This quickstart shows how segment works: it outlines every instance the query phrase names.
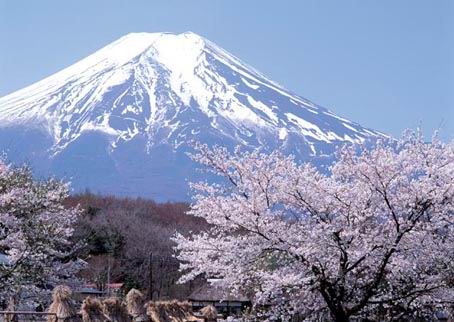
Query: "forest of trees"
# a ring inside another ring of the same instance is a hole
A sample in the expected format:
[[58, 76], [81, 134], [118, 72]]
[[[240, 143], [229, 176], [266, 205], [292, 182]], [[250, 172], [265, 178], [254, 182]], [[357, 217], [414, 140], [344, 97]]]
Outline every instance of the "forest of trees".
[[82, 209], [82, 214], [77, 224], [73, 238], [83, 244], [79, 257], [85, 260], [89, 265], [81, 272], [81, 277], [100, 288], [104, 287], [110, 277], [111, 282], [123, 282], [125, 291], [133, 287], [145, 290], [150, 297], [150, 274], [152, 274], [152, 282], [153, 298], [185, 298], [198, 283], [197, 281], [181, 285], [176, 283], [180, 276], [178, 269], [179, 263], [173, 256], [173, 243], [170, 237], [177, 231], [184, 234], [199, 232], [207, 227], [206, 222], [202, 219], [185, 214], [189, 206], [185, 203], [156, 203], [150, 200], [141, 199], [121, 198], [110, 196], [101, 196], [87, 192], [69, 197], [64, 203], [71, 208], [79, 205]]

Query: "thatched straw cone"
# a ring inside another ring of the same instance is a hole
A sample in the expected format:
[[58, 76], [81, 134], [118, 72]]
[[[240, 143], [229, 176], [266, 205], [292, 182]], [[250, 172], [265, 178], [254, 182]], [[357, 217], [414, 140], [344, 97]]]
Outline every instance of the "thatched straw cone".
[[217, 321], [217, 317], [218, 313], [215, 307], [211, 305], [210, 305], [203, 307], [201, 310], [202, 315], [204, 318], [206, 322], [213, 322]]
[[150, 321], [146, 313], [145, 304], [145, 299], [143, 294], [139, 290], [135, 289], [131, 289], [128, 293], [126, 297], [127, 309], [128, 313], [132, 318], [134, 322], [139, 322]]
[[97, 299], [89, 296], [83, 302], [81, 307], [82, 321], [85, 322], [107, 322], [108, 318], [104, 315], [102, 306], [101, 302]]
[[175, 322], [198, 321], [203, 321], [198, 319], [192, 315], [192, 309], [191, 305], [187, 302], [169, 301], [159, 301], [157, 302], [149, 302], [147, 305], [147, 313], [150, 318], [152, 322]]
[[102, 307], [104, 315], [107, 317], [110, 322], [131, 322], [132, 320], [128, 313], [125, 305], [117, 298], [107, 298], [109, 299], [104, 299], [102, 302]]
[[72, 300], [72, 292], [70, 288], [66, 286], [61, 285], [55, 287], [53, 291], [52, 298], [53, 301], [47, 311], [48, 313], [52, 313], [55, 315], [48, 315], [48, 322], [80, 322], [80, 318]]
[[[18, 302], [18, 298], [17, 294], [12, 296], [11, 296], [8, 301], [7, 309], [5, 310], [10, 311], [15, 311], [17, 307]], [[17, 322], [18, 320], [18, 316], [14, 314], [5, 314], [4, 319], [5, 322]]]

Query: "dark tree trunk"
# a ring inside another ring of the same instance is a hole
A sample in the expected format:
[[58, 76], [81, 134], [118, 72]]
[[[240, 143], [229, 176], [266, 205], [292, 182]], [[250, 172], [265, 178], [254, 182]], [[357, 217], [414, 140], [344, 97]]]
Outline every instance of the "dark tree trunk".
[[337, 311], [339, 312], [332, 313], [332, 317], [333, 316], [335, 322], [349, 322], [350, 320], [346, 313], [343, 311]]
[[343, 306], [341, 300], [336, 293], [325, 280], [321, 280], [321, 286], [320, 291], [327, 305], [331, 315], [335, 322], [349, 322], [350, 320], [349, 316]]

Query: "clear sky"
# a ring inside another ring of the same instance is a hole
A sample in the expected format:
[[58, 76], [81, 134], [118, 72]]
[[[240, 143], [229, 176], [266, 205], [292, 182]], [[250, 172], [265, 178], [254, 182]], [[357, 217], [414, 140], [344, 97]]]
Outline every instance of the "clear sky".
[[50, 75], [84, 57], [128, 32], [193, 31], [211, 40], [294, 92], [361, 124], [397, 136], [406, 128], [421, 125], [427, 134], [440, 127], [443, 139], [454, 139], [454, 1], [448, 0], [425, 1], [409, 0], [306, 1], [236, 0], [81, 0], [73, 1], [51, 0], [0, 0], [0, 97]]

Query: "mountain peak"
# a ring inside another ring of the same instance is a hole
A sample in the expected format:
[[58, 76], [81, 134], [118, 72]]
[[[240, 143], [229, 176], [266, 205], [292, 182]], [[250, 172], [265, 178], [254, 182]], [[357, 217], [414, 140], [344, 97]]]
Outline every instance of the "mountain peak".
[[334, 151], [336, 145], [347, 143], [358, 143], [383, 137], [381, 133], [363, 127], [285, 89], [212, 42], [192, 32], [178, 33], [132, 33], [124, 36], [71, 66], [39, 82], [0, 99], [0, 129], [19, 127], [37, 129], [46, 136], [49, 143], [45, 152], [54, 160], [69, 153], [77, 146], [84, 151], [92, 145], [83, 140], [88, 135], [101, 137], [108, 159], [133, 146], [136, 153], [151, 157], [157, 147], [166, 147], [175, 153], [187, 149], [190, 141], [231, 146], [241, 145], [250, 148], [260, 148], [267, 150], [281, 149], [300, 158], [328, 156]]
[[121, 45], [139, 43], [143, 45], [152, 45], [152, 43], [160, 39], [172, 39], [175, 41], [185, 41], [190, 40], [196, 42], [204, 41], [205, 38], [191, 31], [187, 31], [182, 33], [166, 32], [132, 32], [125, 35], [115, 41], [110, 45], [116, 45], [123, 44]]

